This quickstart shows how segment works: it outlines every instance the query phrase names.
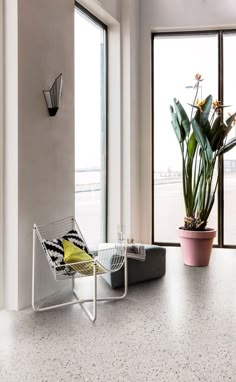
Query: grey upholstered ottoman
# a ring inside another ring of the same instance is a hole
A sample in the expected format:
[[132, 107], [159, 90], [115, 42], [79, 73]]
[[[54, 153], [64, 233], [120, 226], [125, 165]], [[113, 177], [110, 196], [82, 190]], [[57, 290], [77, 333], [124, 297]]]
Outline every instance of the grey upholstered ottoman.
[[[128, 258], [128, 285], [132, 284], [145, 281], [154, 279], [159, 278], [165, 275], [166, 267], [166, 252], [165, 248], [153, 245], [145, 245], [146, 257], [145, 261], [141, 261], [130, 258]], [[103, 275], [103, 278], [109, 283], [112, 288], [118, 288], [124, 286], [124, 271], [123, 266], [119, 271], [112, 273], [107, 273]]]

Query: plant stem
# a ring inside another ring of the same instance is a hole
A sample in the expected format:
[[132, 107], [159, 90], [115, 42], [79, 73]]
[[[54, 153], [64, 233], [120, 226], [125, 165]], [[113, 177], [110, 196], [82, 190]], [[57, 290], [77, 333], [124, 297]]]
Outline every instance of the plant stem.
[[[199, 81], [197, 81], [196, 88], [196, 90], [194, 98], [193, 105], [195, 105], [199, 89]], [[190, 123], [192, 121], [193, 111], [194, 108], [192, 106], [191, 114]]]
[[180, 144], [182, 157], [182, 178], [183, 190], [185, 206], [185, 209], [187, 212], [188, 208], [186, 194], [186, 168], [185, 163], [184, 148], [184, 144], [182, 144], [184, 143]]

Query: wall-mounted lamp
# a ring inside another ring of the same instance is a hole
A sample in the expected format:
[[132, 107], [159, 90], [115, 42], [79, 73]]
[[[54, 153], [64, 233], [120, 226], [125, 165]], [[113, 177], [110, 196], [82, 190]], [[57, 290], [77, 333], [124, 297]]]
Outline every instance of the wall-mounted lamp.
[[50, 116], [55, 116], [60, 105], [60, 101], [62, 90], [62, 79], [63, 81], [62, 72], [55, 80], [50, 90], [45, 90], [43, 91], [45, 99], [49, 113]]

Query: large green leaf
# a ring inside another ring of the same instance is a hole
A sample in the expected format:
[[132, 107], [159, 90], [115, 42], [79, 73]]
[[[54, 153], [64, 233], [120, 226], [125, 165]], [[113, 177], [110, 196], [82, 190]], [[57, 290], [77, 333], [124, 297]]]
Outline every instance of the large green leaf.
[[207, 135], [210, 142], [210, 144], [213, 137], [214, 137], [218, 130], [220, 125], [221, 120], [221, 116], [217, 116], [214, 121], [210, 130], [209, 129], [208, 135]]
[[214, 136], [211, 138], [210, 143], [213, 151], [219, 150], [221, 148], [228, 133], [228, 126], [227, 126], [222, 122], [220, 122], [220, 123], [217, 130], [215, 132]]
[[183, 127], [186, 135], [188, 135], [190, 131], [190, 124], [188, 116], [183, 107], [181, 103], [175, 98], [174, 101], [175, 108], [177, 115], [179, 124]]
[[194, 134], [197, 141], [200, 146], [204, 152], [209, 162], [212, 161], [213, 155], [212, 149], [207, 137], [203, 130], [195, 119], [193, 119], [192, 124]]
[[205, 102], [206, 101], [202, 106], [201, 119], [201, 126], [203, 126], [204, 127], [207, 123], [209, 116], [209, 115], [212, 105], [213, 98], [212, 95], [210, 95], [206, 98]]
[[197, 120], [198, 124], [207, 132], [209, 131], [210, 125], [208, 120], [210, 111], [212, 106], [212, 97], [210, 94], [206, 99], [204, 104], [201, 106], [201, 110], [198, 106], [197, 109], [194, 119]]
[[211, 195], [209, 199], [208, 203], [205, 207], [204, 211], [203, 212], [203, 216], [202, 216], [205, 221], [207, 221], [213, 207], [215, 199], [215, 195], [216, 187], [214, 191]]
[[236, 146], [236, 137], [233, 138], [225, 145], [219, 150], [219, 155], [224, 154], [229, 151], [235, 146]]
[[187, 147], [188, 151], [189, 158], [192, 160], [195, 154], [196, 149], [197, 145], [197, 143], [194, 133], [192, 133], [189, 139]]
[[207, 221], [212, 208], [215, 200], [215, 197], [212, 197], [210, 200], [209, 204], [208, 205], [202, 212], [202, 214], [201, 218], [205, 221]]
[[226, 129], [225, 133], [225, 137], [227, 137], [230, 131], [234, 125], [236, 116], [236, 113], [235, 113], [229, 117], [226, 121], [227, 128]]
[[204, 126], [205, 127], [203, 127], [206, 134], [208, 137], [209, 131], [210, 133], [211, 127], [210, 123], [207, 119], [207, 121]]
[[171, 106], [170, 105], [171, 117], [172, 115], [172, 120], [171, 122], [176, 135], [179, 142], [182, 143], [185, 138], [185, 132], [183, 128], [179, 123], [178, 120], [177, 115], [174, 111], [173, 107]]

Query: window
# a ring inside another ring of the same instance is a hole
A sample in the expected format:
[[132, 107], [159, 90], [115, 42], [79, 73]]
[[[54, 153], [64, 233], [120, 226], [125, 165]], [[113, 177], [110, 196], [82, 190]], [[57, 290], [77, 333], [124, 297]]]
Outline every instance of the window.
[[[152, 35], [153, 75], [153, 197], [153, 243], [178, 244], [176, 228], [183, 223], [184, 213], [184, 205], [182, 191], [181, 166], [181, 157], [175, 135], [172, 130], [169, 106], [175, 97], [185, 105], [190, 102], [194, 94], [193, 87], [195, 73], [201, 73], [204, 79], [201, 90], [201, 96], [203, 100], [208, 94], [212, 94], [214, 99], [220, 99], [226, 105], [232, 105], [225, 112], [232, 112], [236, 110], [236, 104], [231, 104], [234, 98], [234, 85], [236, 78], [233, 61], [233, 51], [236, 40], [236, 31], [208, 31], [210, 32], [182, 33], [156, 33]], [[219, 165], [220, 186], [218, 190], [218, 194], [207, 226], [218, 227], [218, 237], [216, 242], [219, 246], [236, 245], [236, 227], [233, 223], [235, 214], [232, 208], [232, 198], [236, 191], [236, 153], [234, 149], [230, 153], [226, 154]], [[236, 135], [236, 131], [232, 130], [230, 138]]]
[[[224, 243], [227, 245], [236, 245], [236, 206], [235, 200], [236, 190], [236, 149], [234, 149], [224, 155], [224, 165], [223, 194], [224, 208], [223, 225]], [[234, 61], [234, 51], [236, 40], [236, 32], [234, 33], [230, 33], [224, 34], [223, 42], [224, 52], [223, 50], [224, 73], [224, 85], [223, 89], [224, 97], [224, 105], [230, 105], [225, 111], [228, 113], [233, 113], [236, 109], [235, 89], [236, 77]], [[236, 136], [236, 126], [234, 126], [230, 132], [229, 139]]]
[[106, 116], [107, 82], [106, 78], [107, 68], [107, 47], [106, 40], [107, 30], [105, 26], [85, 9], [76, 5], [75, 10], [75, 215], [87, 242], [91, 246], [95, 246], [100, 242], [106, 240], [106, 219], [107, 213], [106, 209], [107, 191], [107, 162], [106, 133], [107, 129]]

